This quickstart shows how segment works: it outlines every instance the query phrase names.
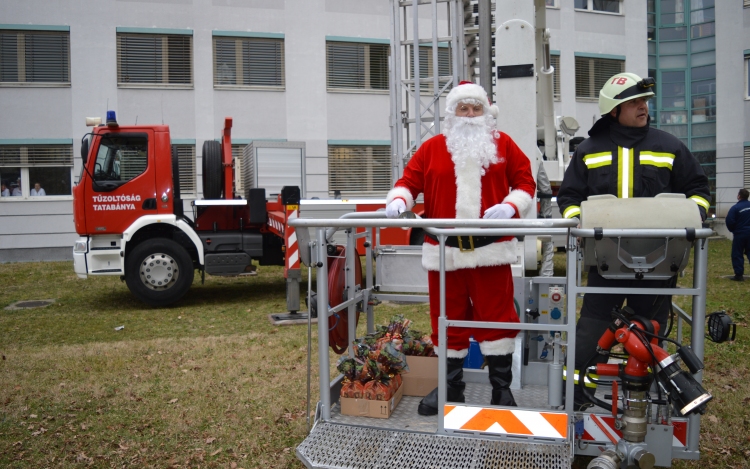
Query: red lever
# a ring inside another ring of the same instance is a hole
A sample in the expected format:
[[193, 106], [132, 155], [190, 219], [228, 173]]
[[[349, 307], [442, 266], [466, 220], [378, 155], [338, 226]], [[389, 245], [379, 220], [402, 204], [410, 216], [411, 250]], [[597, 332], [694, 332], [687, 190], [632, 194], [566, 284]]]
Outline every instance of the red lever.
[[617, 418], [618, 398], [619, 398], [618, 393], [618, 386], [617, 381], [613, 381], [612, 384], [612, 407], [611, 409], [613, 417]]

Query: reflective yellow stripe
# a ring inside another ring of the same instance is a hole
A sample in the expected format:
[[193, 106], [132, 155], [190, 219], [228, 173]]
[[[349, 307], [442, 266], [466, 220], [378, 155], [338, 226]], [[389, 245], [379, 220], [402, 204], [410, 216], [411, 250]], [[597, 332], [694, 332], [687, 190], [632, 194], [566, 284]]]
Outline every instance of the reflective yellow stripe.
[[612, 161], [612, 152], [599, 152], [601, 153], [588, 154], [583, 157], [583, 160], [589, 170], [590, 169], [611, 165]]
[[659, 167], [663, 167], [671, 170], [672, 169], [675, 156], [674, 154], [658, 152], [642, 151], [639, 155], [639, 160], [641, 165], [649, 165]]
[[706, 199], [702, 197], [697, 195], [694, 195], [689, 198], [693, 200], [697, 203], [697, 204], [701, 206], [707, 211], [709, 210], [710, 204]]
[[[590, 380], [589, 377], [593, 379], [597, 379], [600, 377], [596, 374], [589, 373], [585, 378], [584, 382], [586, 387], [595, 389], [598, 386]], [[574, 375], [574, 384], [578, 385], [579, 374], [579, 370], [575, 370]], [[566, 380], [567, 374], [567, 369], [568, 368], [564, 367], [563, 372], [563, 379]]]
[[631, 149], [622, 147], [618, 147], [618, 192], [617, 196], [620, 198], [633, 198], [633, 154]]
[[563, 216], [565, 218], [573, 218], [579, 215], [580, 215], [581, 211], [579, 206], [570, 206], [564, 211]]

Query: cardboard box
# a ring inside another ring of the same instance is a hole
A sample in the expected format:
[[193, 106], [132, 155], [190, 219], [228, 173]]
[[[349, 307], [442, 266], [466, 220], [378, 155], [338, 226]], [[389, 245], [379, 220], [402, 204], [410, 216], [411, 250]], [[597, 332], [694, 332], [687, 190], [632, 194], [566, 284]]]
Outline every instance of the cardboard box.
[[401, 387], [404, 395], [411, 396], [425, 396], [435, 388], [437, 387], [438, 379], [438, 357], [407, 356], [407, 363], [410, 371], [402, 374], [403, 383]]
[[403, 395], [404, 385], [402, 384], [391, 399], [387, 401], [383, 401], [348, 398], [340, 397], [341, 414], [346, 415], [359, 416], [377, 418], [389, 418], [400, 401]]

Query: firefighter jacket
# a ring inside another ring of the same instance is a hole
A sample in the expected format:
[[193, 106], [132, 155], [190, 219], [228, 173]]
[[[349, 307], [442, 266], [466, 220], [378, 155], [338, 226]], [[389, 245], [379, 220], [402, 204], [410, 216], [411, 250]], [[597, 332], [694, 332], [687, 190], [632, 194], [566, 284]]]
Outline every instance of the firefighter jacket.
[[726, 225], [729, 231], [738, 236], [750, 236], [750, 201], [746, 200], [741, 200], [736, 204], [730, 208], [726, 218]]
[[563, 218], [580, 217], [580, 204], [591, 195], [611, 194], [620, 198], [643, 197], [653, 197], [661, 193], [682, 193], [698, 205], [701, 217], [705, 220], [710, 204], [710, 192], [707, 178], [698, 161], [681, 141], [666, 132], [646, 126], [640, 128], [622, 126], [607, 115], [596, 122], [589, 132], [590, 137], [582, 142], [577, 148], [566, 171], [557, 196], [557, 201]]

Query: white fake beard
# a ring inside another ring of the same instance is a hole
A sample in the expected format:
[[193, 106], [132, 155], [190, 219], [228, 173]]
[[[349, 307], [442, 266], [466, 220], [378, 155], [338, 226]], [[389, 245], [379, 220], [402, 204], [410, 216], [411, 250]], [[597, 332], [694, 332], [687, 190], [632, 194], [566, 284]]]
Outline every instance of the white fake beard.
[[499, 135], [495, 127], [495, 118], [488, 113], [482, 116], [474, 117], [459, 117], [451, 114], [445, 117], [443, 133], [446, 137], [447, 147], [457, 167], [464, 167], [468, 159], [480, 164], [481, 172], [483, 176], [486, 168], [497, 161], [497, 151], [495, 139]]

